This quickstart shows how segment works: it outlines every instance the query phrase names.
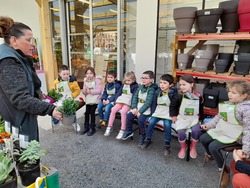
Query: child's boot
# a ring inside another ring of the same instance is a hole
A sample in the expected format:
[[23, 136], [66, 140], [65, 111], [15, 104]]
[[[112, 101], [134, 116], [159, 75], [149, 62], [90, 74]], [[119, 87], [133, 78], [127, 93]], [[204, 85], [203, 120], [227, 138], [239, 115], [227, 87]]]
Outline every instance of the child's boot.
[[192, 139], [191, 141], [190, 150], [190, 157], [194, 159], [198, 157], [197, 156], [196, 146], [198, 142], [198, 140], [196, 140]]
[[230, 168], [226, 166], [225, 166], [222, 176], [222, 178], [220, 186], [223, 188], [229, 187], [228, 186], [230, 183]]
[[164, 156], [168, 156], [170, 153], [170, 146], [171, 145], [167, 144], [165, 146]]
[[105, 126], [103, 127], [107, 126], [107, 122], [103, 120], [101, 124], [101, 126]]
[[185, 158], [187, 146], [186, 145], [186, 140], [182, 141], [179, 141], [180, 145], [180, 150], [178, 154], [178, 156], [180, 159], [184, 159]]
[[139, 138], [139, 142], [138, 147], [142, 148], [144, 143], [145, 137], [145, 135], [140, 134]]
[[88, 131], [87, 135], [90, 136], [94, 135], [96, 131], [95, 126], [95, 124], [91, 123], [89, 127], [90, 127], [89, 131]]
[[144, 149], [148, 148], [148, 147], [151, 143], [151, 139], [147, 138], [144, 140], [144, 142], [141, 148]]
[[103, 121], [103, 119], [100, 119], [98, 125], [97, 123], [97, 128], [101, 129], [101, 125]]
[[88, 132], [89, 130], [89, 123], [85, 123], [84, 125], [84, 129], [80, 134], [82, 135]]

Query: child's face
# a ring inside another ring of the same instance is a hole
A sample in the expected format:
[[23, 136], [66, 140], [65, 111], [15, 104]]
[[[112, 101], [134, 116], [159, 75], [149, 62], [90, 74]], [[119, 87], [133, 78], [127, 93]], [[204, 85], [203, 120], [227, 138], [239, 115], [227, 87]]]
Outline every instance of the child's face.
[[67, 81], [69, 78], [70, 74], [69, 70], [63, 70], [61, 72], [60, 70], [59, 76], [63, 79], [61, 80]]
[[87, 80], [92, 80], [94, 77], [94, 73], [90, 70], [87, 71], [85, 77], [86, 75]]
[[107, 81], [108, 83], [112, 83], [116, 81], [115, 80], [116, 78], [112, 75], [107, 75]]
[[194, 84], [193, 83], [189, 83], [183, 80], [181, 80], [179, 81], [180, 89], [183, 93], [189, 92], [193, 92], [192, 91]]
[[125, 77], [125, 84], [130, 85], [134, 82], [130, 77]]
[[149, 86], [153, 81], [154, 80], [150, 78], [148, 74], [142, 74], [141, 81], [142, 85], [147, 86]]
[[235, 104], [243, 102], [247, 97], [247, 94], [243, 94], [239, 93], [237, 89], [234, 87], [230, 88], [229, 87], [228, 97], [230, 102], [235, 103]]
[[164, 80], [160, 80], [160, 87], [162, 91], [166, 92], [170, 87], [170, 86], [169, 82]]

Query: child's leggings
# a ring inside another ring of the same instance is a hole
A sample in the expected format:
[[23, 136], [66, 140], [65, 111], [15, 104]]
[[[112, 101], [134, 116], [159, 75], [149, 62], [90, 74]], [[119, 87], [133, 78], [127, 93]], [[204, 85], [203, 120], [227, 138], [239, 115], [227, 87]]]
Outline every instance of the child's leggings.
[[[199, 140], [200, 134], [201, 136], [201, 130], [199, 122], [198, 124], [192, 127], [191, 128], [191, 138], [195, 140]], [[186, 140], [186, 129], [184, 129], [176, 131], [178, 132], [178, 138], [181, 143], [182, 141]]]
[[116, 105], [112, 108], [111, 113], [109, 119], [109, 121], [108, 126], [111, 127], [112, 127], [115, 119], [116, 114], [120, 109], [121, 119], [121, 130], [124, 130], [125, 132], [126, 128], [126, 121], [127, 113], [130, 109], [130, 106], [128, 106], [124, 104], [114, 104]]

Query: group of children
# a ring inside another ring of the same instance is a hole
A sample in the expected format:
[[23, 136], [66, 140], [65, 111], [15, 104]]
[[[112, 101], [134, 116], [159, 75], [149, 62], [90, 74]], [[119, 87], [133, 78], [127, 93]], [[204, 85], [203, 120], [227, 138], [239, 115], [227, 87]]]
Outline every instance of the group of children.
[[[173, 86], [174, 80], [173, 76], [169, 74], [165, 74], [160, 77], [160, 82], [159, 87], [154, 82], [154, 72], [149, 70], [142, 73], [140, 85], [137, 82], [134, 72], [126, 72], [123, 82], [117, 81], [117, 76], [115, 71], [109, 71], [107, 74], [107, 82], [103, 90], [102, 83], [100, 78], [96, 77], [94, 69], [90, 66], [85, 73], [84, 83], [82, 92], [85, 96], [86, 107], [84, 129], [81, 134], [87, 133], [89, 137], [96, 132], [95, 112], [98, 107], [99, 122], [98, 127], [107, 126], [104, 136], [109, 136], [112, 131], [116, 113], [119, 112], [121, 117], [121, 127], [116, 139], [120, 139], [125, 140], [133, 136], [133, 123], [136, 118], [139, 126], [139, 147], [145, 149], [150, 145], [153, 137], [153, 129], [158, 121], [162, 121], [164, 126], [164, 136], [165, 146], [164, 155], [170, 155], [171, 132], [172, 124], [175, 124], [180, 146], [178, 157], [182, 159], [185, 158], [187, 148], [186, 141], [186, 133], [188, 130], [191, 134], [190, 157], [197, 158], [196, 146], [199, 139], [206, 151], [204, 162], [207, 163], [214, 159], [216, 162], [219, 170], [221, 170], [223, 162], [223, 157], [219, 148], [242, 140], [242, 150], [238, 150], [238, 158], [243, 159], [249, 158], [250, 152], [250, 83], [242, 80], [236, 80], [228, 83], [228, 93], [229, 101], [219, 104], [219, 113], [210, 122], [200, 125], [200, 116], [202, 113], [202, 105], [203, 99], [195, 87], [195, 80], [191, 75], [185, 74], [179, 78], [179, 91]], [[223, 178], [222, 185], [229, 183]], [[207, 133], [202, 134], [203, 130]]]

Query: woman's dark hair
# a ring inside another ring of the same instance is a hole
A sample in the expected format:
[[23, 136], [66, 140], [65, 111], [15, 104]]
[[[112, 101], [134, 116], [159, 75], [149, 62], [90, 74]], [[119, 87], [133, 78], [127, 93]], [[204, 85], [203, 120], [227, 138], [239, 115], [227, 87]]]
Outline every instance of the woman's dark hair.
[[170, 85], [173, 84], [174, 80], [173, 76], [169, 74], [165, 74], [161, 76], [160, 79], [161, 80], [163, 80], [169, 82]]
[[94, 75], [95, 78], [96, 74], [95, 71], [93, 67], [88, 67], [87, 69], [86, 67], [85, 74], [86, 74], [89, 69]]
[[14, 20], [13, 19], [9, 17], [5, 17], [1, 16], [0, 19], [0, 36], [2, 39], [3, 37], [6, 44], [10, 44], [10, 38], [13, 36], [17, 38], [24, 36], [24, 30], [30, 30], [31, 32], [31, 28], [24, 24], [19, 22], [14, 22]]

